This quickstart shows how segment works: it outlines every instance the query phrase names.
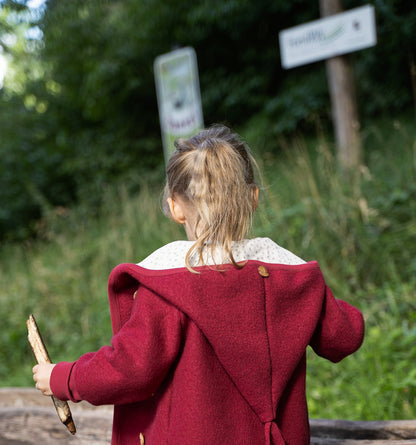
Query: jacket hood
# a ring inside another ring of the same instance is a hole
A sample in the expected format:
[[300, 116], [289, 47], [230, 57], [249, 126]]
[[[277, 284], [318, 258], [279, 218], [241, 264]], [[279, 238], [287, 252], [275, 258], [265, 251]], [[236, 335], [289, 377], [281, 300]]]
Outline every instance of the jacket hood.
[[183, 268], [154, 271], [132, 264], [121, 264], [114, 269], [109, 279], [109, 294], [113, 328], [115, 334], [129, 317], [134, 293], [140, 286], [144, 286], [179, 309], [196, 324], [211, 345], [220, 362], [243, 397], [274, 436], [279, 431], [273, 432], [276, 409], [287, 385], [299, 366], [319, 321], [326, 292], [325, 283], [317, 263], [313, 262], [295, 266], [262, 263], [257, 261], [250, 261], [241, 269], [225, 265], [223, 272], [210, 267], [195, 268], [201, 273], [194, 274]]

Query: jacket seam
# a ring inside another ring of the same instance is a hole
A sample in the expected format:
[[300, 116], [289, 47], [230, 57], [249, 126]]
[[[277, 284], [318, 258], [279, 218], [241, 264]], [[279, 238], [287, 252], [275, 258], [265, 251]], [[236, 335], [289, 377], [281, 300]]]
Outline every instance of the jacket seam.
[[[169, 396], [168, 420], [167, 425], [166, 445], [169, 445], [170, 439], [170, 434], [171, 416], [173, 400], [173, 384]], [[184, 331], [184, 320], [185, 314], [178, 308], [172, 306], [174, 310], [176, 310], [179, 316], [179, 320], [181, 332], [181, 340], [180, 351], [182, 352], [184, 345], [185, 338]], [[179, 352], [174, 362], [175, 368], [179, 360]], [[173, 382], [174, 376], [174, 369], [171, 378]]]
[[264, 300], [263, 298], [264, 306], [264, 316], [265, 330], [267, 343], [267, 347], [269, 364], [269, 368], [270, 372], [269, 371], [270, 391], [270, 399], [272, 414], [275, 418], [273, 399], [273, 383], [272, 378], [273, 374], [272, 369], [272, 362], [270, 342], [269, 333], [269, 327], [267, 313], [267, 286], [266, 279], [263, 279], [263, 286]]

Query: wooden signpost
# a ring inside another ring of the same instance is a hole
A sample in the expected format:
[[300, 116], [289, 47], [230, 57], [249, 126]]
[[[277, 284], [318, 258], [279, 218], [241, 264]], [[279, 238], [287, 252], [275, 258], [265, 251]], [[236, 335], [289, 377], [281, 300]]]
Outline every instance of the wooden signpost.
[[[357, 104], [353, 66], [351, 56], [347, 54], [346, 55], [329, 58], [326, 62], [327, 75], [332, 107], [332, 113], [339, 160], [342, 165], [348, 168], [359, 165], [362, 161], [362, 150], [360, 132], [360, 124]], [[320, 0], [320, 8], [321, 16], [325, 17], [342, 12], [341, 0]]]
[[352, 62], [349, 53], [375, 45], [376, 41], [374, 8], [369, 5], [343, 12], [341, 0], [320, 0], [320, 8], [322, 19], [282, 31], [279, 35], [282, 63], [286, 69], [320, 60], [326, 60], [328, 81], [338, 158], [342, 166], [349, 168], [359, 165], [362, 159], [362, 152], [359, 121]]

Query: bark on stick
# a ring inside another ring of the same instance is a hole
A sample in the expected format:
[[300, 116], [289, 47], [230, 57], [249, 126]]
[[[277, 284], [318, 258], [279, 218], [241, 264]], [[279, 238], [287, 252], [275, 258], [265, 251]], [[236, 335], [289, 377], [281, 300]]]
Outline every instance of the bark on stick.
[[[51, 363], [47, 350], [41, 336], [37, 325], [34, 316], [30, 315], [26, 323], [28, 331], [28, 339], [38, 364], [45, 363]], [[62, 423], [66, 426], [70, 433], [74, 435], [76, 433], [76, 429], [68, 403], [66, 401], [62, 401], [51, 395], [51, 397], [58, 415]]]

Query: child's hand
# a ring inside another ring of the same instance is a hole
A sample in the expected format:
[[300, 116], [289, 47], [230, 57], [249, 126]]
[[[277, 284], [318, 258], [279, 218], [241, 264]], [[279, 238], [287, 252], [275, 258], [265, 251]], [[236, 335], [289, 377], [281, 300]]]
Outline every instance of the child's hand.
[[46, 364], [39, 364], [34, 366], [32, 370], [33, 374], [33, 379], [36, 383], [36, 388], [41, 391], [43, 395], [49, 396], [53, 395], [53, 394], [50, 388], [50, 378], [54, 364], [44, 363]]

